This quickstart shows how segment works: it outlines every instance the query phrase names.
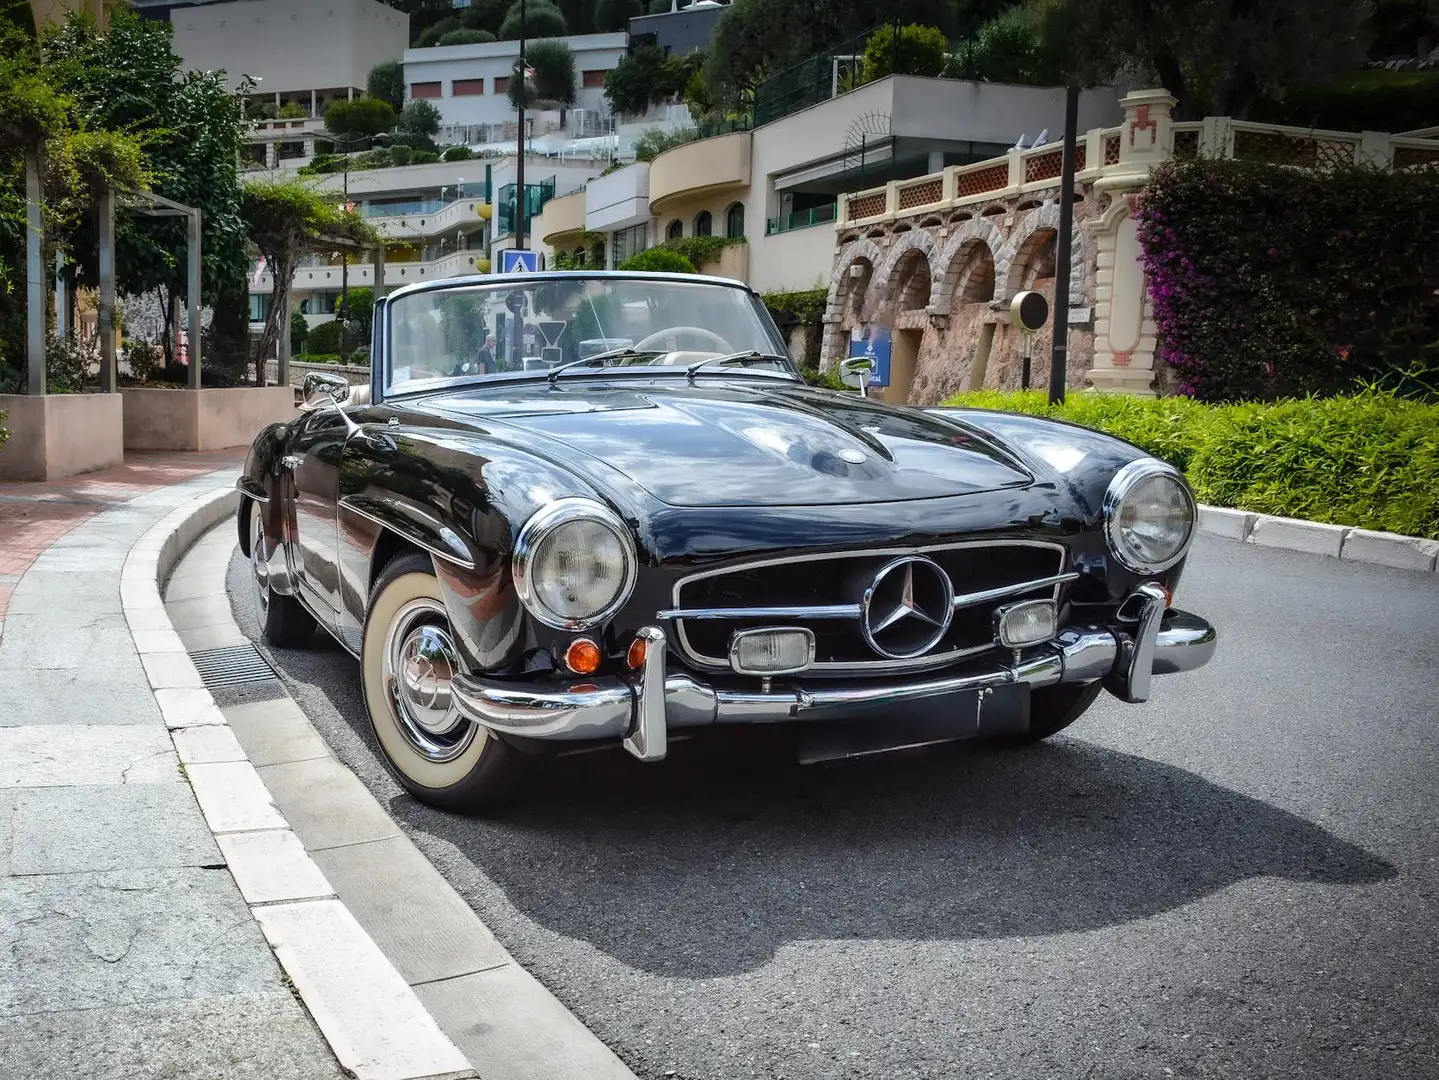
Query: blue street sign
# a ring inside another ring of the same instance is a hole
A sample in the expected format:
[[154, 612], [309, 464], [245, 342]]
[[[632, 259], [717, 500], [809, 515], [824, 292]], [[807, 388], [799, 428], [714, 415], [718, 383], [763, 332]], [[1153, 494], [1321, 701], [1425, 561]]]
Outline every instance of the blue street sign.
[[891, 336], [888, 328], [876, 327], [856, 328], [852, 331], [849, 352], [850, 357], [867, 357], [874, 361], [874, 366], [868, 386], [879, 388], [889, 387], [890, 381], [891, 353]]
[[502, 274], [507, 275], [514, 274], [537, 273], [539, 259], [537, 251], [522, 249], [506, 249], [501, 252], [500, 269]]

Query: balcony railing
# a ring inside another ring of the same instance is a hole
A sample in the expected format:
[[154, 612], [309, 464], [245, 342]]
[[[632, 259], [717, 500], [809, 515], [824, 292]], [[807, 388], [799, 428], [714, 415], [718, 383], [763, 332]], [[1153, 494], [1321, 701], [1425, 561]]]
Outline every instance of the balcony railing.
[[[503, 185], [498, 191], [495, 210], [496, 236], [512, 235], [515, 231], [516, 203], [516, 184]], [[557, 178], [553, 176], [539, 183], [525, 185], [525, 215], [527, 224], [532, 222], [542, 211], [545, 205], [556, 196]]]
[[766, 236], [833, 222], [837, 214], [837, 204], [832, 203], [807, 210], [793, 212], [776, 218], [766, 219]]
[[[756, 87], [754, 97], [754, 126], [763, 125], [835, 97], [851, 88], [870, 37], [883, 27], [876, 27], [808, 58], [766, 79]], [[890, 24], [893, 30], [892, 40], [896, 49], [900, 42], [899, 19]], [[897, 70], [899, 65], [892, 62], [892, 69]]]

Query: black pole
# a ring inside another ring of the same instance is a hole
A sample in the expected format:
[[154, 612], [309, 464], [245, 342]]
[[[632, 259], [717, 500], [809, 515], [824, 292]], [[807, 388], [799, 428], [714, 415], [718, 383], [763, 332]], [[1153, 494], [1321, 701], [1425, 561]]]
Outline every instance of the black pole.
[[[526, 0], [520, 0], [520, 25], [518, 73], [520, 84], [516, 98], [518, 122], [518, 153], [516, 169], [516, 204], [514, 228], [516, 249], [523, 249], [525, 242], [525, 182], [524, 178], [525, 150], [525, 34]], [[517, 74], [512, 71], [512, 78]]]
[[[340, 309], [341, 323], [340, 355], [342, 364], [348, 363], [348, 329], [347, 325], [349, 316], [348, 305], [348, 251], [344, 250], [342, 254], [342, 293]], [[348, 212], [348, 186], [349, 156], [346, 152], [343, 174], [343, 196], [346, 212]]]
[[1053, 309], [1053, 340], [1049, 389], [1049, 404], [1062, 403], [1065, 397], [1068, 345], [1069, 291], [1072, 255], [1073, 198], [1076, 163], [1079, 87], [1072, 82], [1067, 89], [1056, 260], [1055, 293]]

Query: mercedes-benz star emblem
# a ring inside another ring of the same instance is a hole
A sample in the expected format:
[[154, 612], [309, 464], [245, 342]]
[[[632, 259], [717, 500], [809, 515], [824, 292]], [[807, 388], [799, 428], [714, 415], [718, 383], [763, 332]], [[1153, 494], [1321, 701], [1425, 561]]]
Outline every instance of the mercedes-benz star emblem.
[[866, 455], [861, 451], [856, 449], [846, 448], [839, 451], [838, 456], [844, 461], [851, 464], [862, 464], [867, 460]]
[[866, 641], [875, 652], [892, 659], [914, 658], [928, 652], [945, 636], [953, 616], [953, 587], [948, 577], [936, 563], [922, 556], [912, 556], [894, 560], [882, 568], [864, 594], [861, 606], [861, 630]]

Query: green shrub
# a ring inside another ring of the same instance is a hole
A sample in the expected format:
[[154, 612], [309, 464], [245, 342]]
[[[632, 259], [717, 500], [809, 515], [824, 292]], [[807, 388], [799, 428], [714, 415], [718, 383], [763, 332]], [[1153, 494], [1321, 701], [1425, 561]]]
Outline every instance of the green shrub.
[[130, 343], [126, 355], [126, 359], [130, 374], [135, 378], [144, 381], [152, 380], [165, 365], [164, 351], [158, 345], [142, 339]]
[[307, 348], [312, 353], [340, 353], [340, 347], [343, 322], [337, 318], [310, 328], [306, 341]]
[[809, 385], [832, 390], [858, 392], [842, 382], [836, 373], [822, 371], [815, 367], [802, 364], [800, 368], [802, 376]]
[[679, 253], [697, 267], [703, 264], [717, 261], [724, 248], [746, 241], [743, 237], [734, 238], [717, 236], [691, 236], [666, 241], [662, 246]]
[[[565, 36], [568, 32], [564, 17], [558, 9], [544, 0], [529, 0], [524, 15], [525, 38], [530, 41], [543, 38]], [[499, 40], [516, 40], [520, 37], [521, 12], [519, 3], [515, 3], [510, 9], [499, 28]]]
[[304, 107], [297, 103], [292, 102], [284, 105], [279, 109], [277, 118], [282, 119], [299, 119], [307, 117], [308, 113]]
[[440, 155], [434, 151], [424, 150], [414, 150], [411, 155], [410, 164], [416, 165], [429, 164], [440, 161]]
[[936, 77], [941, 75], [945, 68], [948, 43], [943, 32], [934, 27], [913, 24], [900, 27], [897, 43], [893, 25], [882, 26], [869, 37], [864, 50], [861, 69], [865, 83], [894, 74]]
[[761, 295], [761, 299], [781, 327], [797, 324], [818, 325], [822, 320], [827, 300], [827, 289], [818, 289], [790, 292], [768, 292]]
[[960, 394], [945, 404], [1025, 413], [1078, 423], [1119, 437], [1185, 470], [1201, 502], [1251, 511], [1439, 539], [1439, 404], [1420, 402], [1372, 389], [1350, 396], [1212, 405], [1176, 397], [1151, 399], [1114, 395], [1075, 393], [1053, 409], [1042, 392], [1009, 393], [986, 391]]
[[1256, 104], [1253, 118], [1264, 122], [1343, 131], [1408, 131], [1439, 125], [1439, 70], [1428, 69], [1392, 71], [1381, 69], [1357, 71], [1332, 85], [1290, 88], [1281, 100], [1262, 100]]
[[637, 271], [693, 274], [697, 272], [693, 263], [678, 252], [666, 247], [657, 247], [648, 249], [628, 258], [618, 265], [618, 269], [625, 271]]
[[2, 450], [9, 437], [9, 430], [3, 425], [7, 415], [4, 411], [0, 411], [0, 450]]
[[441, 156], [443, 161], [448, 162], [454, 162], [471, 160], [474, 156], [473, 152], [468, 146], [460, 145], [445, 147]]
[[1043, 25], [1043, 8], [1027, 5], [1011, 7], [982, 26], [973, 41], [965, 44], [949, 60], [944, 73], [951, 77], [997, 83], [1032, 85], [1052, 85], [1062, 81], [1063, 56]]
[[329, 364], [338, 365], [342, 362], [339, 353], [303, 353], [293, 357], [294, 362], [314, 364]]
[[683, 128], [670, 131], [660, 128], [648, 128], [636, 139], [635, 150], [636, 160], [648, 162], [668, 150], [698, 140], [698, 132], [693, 128]]

